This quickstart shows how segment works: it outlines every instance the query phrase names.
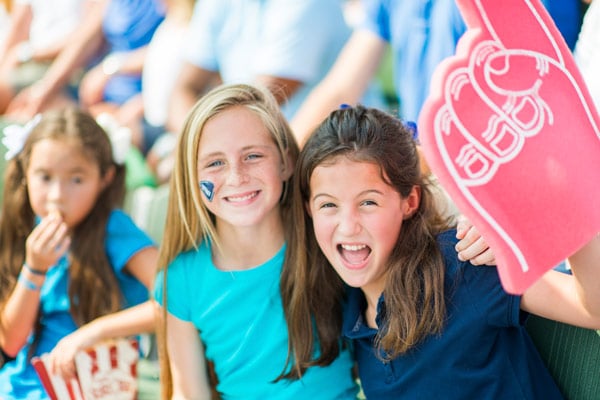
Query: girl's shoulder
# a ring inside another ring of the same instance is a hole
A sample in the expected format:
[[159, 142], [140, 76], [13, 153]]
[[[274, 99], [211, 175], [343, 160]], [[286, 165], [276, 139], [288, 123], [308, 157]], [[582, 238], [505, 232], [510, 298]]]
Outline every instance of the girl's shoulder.
[[186, 275], [194, 271], [202, 270], [202, 268], [194, 268], [198, 265], [212, 265], [212, 258], [210, 246], [205, 240], [204, 242], [199, 243], [197, 248], [193, 247], [178, 254], [169, 265], [169, 272], [180, 273]]
[[107, 223], [106, 232], [107, 230], [107, 237], [121, 237], [134, 236], [144, 238], [151, 242], [153, 241], [150, 238], [134, 221], [131, 216], [121, 209], [113, 209], [110, 214]]
[[441, 252], [444, 258], [457, 258], [457, 253], [455, 247], [458, 242], [456, 235], [457, 231], [453, 228], [441, 232], [435, 237]]
[[126, 264], [132, 255], [147, 247], [155, 246], [153, 240], [140, 228], [136, 225], [130, 216], [120, 209], [114, 209], [111, 213], [107, 221], [105, 243], [105, 249], [113, 267], [119, 269]]

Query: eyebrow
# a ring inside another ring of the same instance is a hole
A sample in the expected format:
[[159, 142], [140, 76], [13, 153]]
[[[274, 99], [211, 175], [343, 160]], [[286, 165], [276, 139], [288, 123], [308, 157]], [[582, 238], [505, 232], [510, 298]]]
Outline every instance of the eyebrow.
[[[381, 195], [384, 193], [379, 190], [373, 189], [368, 189], [361, 192], [356, 196], [354, 197], [359, 197], [373, 193]], [[320, 197], [335, 197], [326, 193], [318, 193], [311, 197], [312, 200], [315, 200]]]
[[[89, 168], [84, 168], [77, 166], [79, 167], [72, 168], [66, 171], [66, 172], [70, 174], [74, 174], [89, 173]], [[49, 169], [42, 167], [38, 167], [33, 170], [34, 173], [43, 173], [47, 174], [53, 172], [51, 169]]]
[[[267, 149], [271, 147], [268, 145], [248, 145], [250, 146], [245, 146], [240, 149], [241, 153], [249, 150], [258, 149]], [[205, 155], [201, 155], [198, 160], [202, 160], [215, 157], [216, 156], [220, 156], [224, 154], [224, 152], [222, 151], [214, 151], [216, 152], [209, 153]]]

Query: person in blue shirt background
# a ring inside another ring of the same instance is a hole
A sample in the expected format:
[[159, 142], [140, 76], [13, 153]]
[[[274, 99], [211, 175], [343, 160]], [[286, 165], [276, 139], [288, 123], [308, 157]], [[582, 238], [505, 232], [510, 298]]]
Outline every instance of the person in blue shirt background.
[[[370, 81], [376, 74], [389, 46], [391, 57], [392, 81], [398, 104], [398, 115], [405, 121], [416, 121], [422, 106], [429, 93], [429, 85], [434, 70], [442, 60], [454, 54], [457, 42], [466, 30], [466, 26], [454, 0], [417, 0], [411, 1], [389, 0], [361, 0], [363, 16], [332, 68], [322, 81], [312, 91], [292, 118], [291, 125], [295, 135], [301, 145], [312, 131], [327, 115], [341, 104], [356, 104]], [[570, 46], [574, 45], [582, 20], [580, 0], [542, 0]]]

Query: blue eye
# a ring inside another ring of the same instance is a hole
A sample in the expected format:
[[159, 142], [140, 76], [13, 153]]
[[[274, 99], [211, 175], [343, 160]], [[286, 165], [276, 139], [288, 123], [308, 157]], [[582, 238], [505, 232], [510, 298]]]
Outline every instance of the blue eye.
[[330, 203], [324, 203], [320, 205], [320, 208], [333, 208], [337, 206], [333, 203], [329, 202]]
[[264, 157], [260, 154], [252, 153], [253, 154], [249, 154], [246, 158], [251, 160], [254, 159], [258, 159]]
[[206, 167], [209, 168], [216, 167], [224, 165], [223, 161], [219, 160], [216, 160], [209, 163], [208, 163]]
[[371, 200], [366, 200], [362, 202], [361, 205], [369, 206], [371, 205], [375, 205], [376, 207], [377, 203], [375, 201]]

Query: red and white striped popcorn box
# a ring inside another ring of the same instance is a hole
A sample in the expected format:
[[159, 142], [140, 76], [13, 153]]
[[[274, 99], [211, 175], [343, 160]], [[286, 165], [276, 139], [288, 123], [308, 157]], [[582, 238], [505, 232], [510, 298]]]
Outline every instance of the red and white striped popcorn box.
[[49, 396], [54, 400], [135, 400], [137, 393], [137, 373], [136, 368], [139, 357], [138, 342], [132, 339], [119, 339], [102, 343], [78, 353], [75, 358], [78, 379], [67, 382], [59, 376], [49, 374], [50, 369], [45, 363], [46, 356], [33, 359], [32, 362]]
[[76, 379], [65, 380], [59, 375], [52, 374], [50, 365], [47, 364], [48, 360], [47, 354], [32, 359], [32, 364], [38, 375], [49, 397], [53, 400], [84, 400], [79, 381]]
[[85, 400], [135, 400], [137, 392], [136, 369], [139, 356], [137, 340], [120, 339], [77, 353], [75, 360], [80, 384]]

